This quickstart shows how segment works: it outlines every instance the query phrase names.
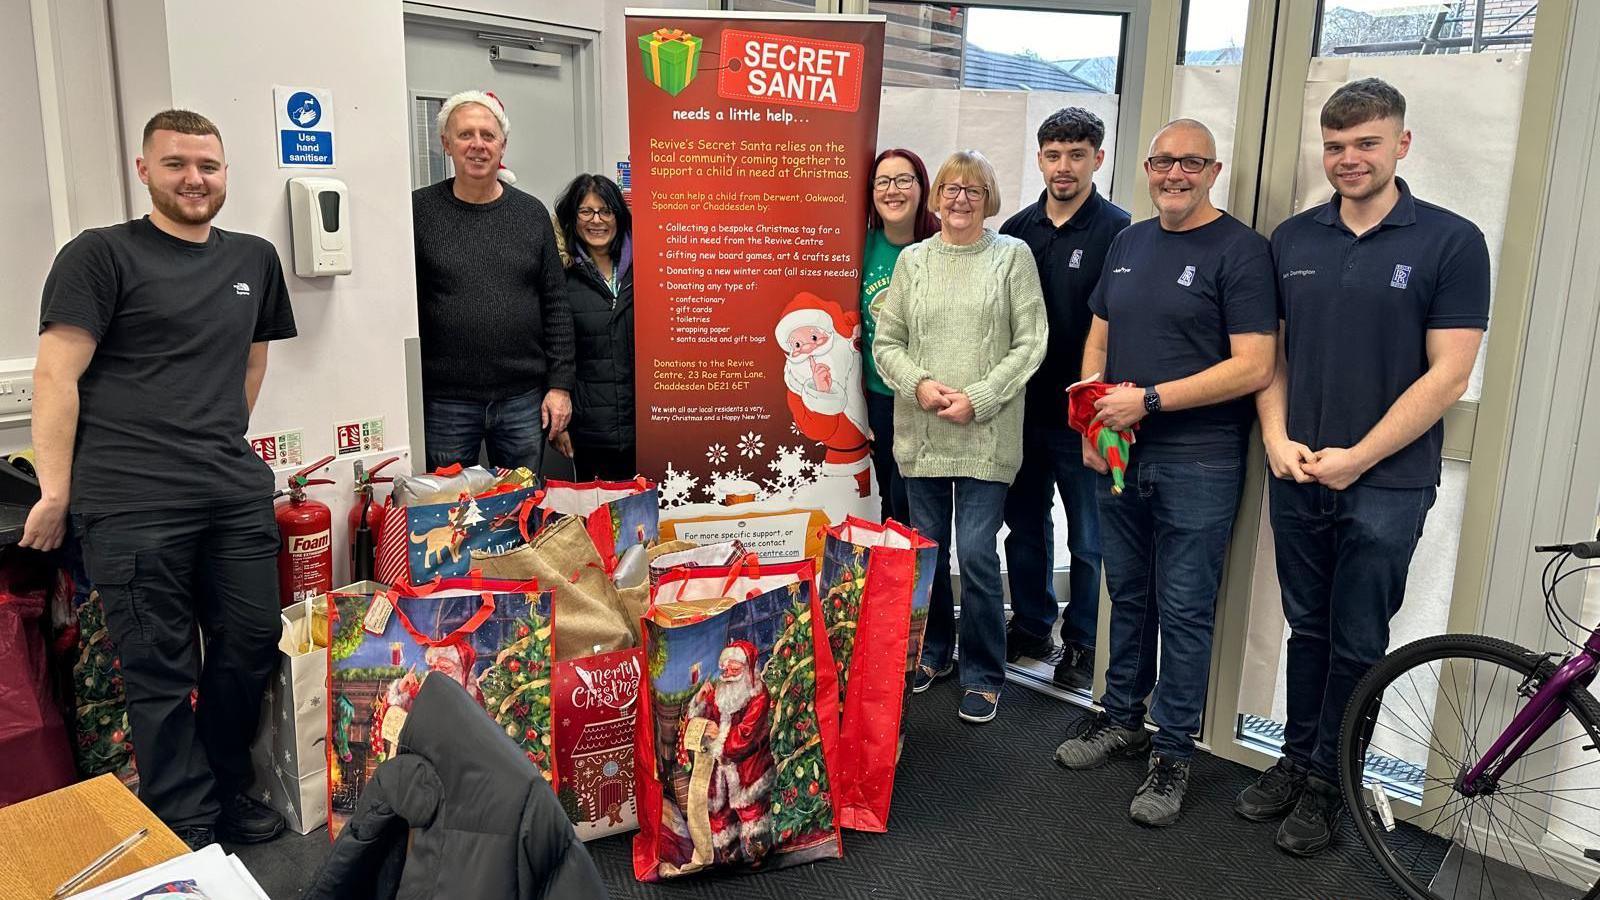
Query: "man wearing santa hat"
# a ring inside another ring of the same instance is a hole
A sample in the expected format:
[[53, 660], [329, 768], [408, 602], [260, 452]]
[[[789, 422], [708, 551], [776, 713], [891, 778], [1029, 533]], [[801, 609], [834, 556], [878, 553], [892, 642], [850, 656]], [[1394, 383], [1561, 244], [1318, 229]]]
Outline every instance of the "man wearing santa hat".
[[789, 406], [799, 432], [826, 447], [822, 471], [824, 475], [854, 476], [859, 497], [870, 495], [868, 420], [860, 373], [861, 365], [859, 348], [860, 318], [858, 313], [845, 313], [838, 303], [801, 291], [785, 308], [775, 328], [775, 339], [787, 354], [783, 377], [790, 393]]
[[[689, 765], [691, 749], [699, 753], [694, 765], [712, 764], [708, 803], [709, 818], [716, 863], [759, 862], [772, 845], [771, 792], [776, 773], [770, 746], [771, 701], [765, 686], [756, 674], [757, 650], [749, 641], [733, 641], [718, 655], [719, 677], [704, 683], [685, 709], [680, 734], [679, 763]], [[682, 746], [690, 723], [705, 719], [702, 745], [699, 749]]]

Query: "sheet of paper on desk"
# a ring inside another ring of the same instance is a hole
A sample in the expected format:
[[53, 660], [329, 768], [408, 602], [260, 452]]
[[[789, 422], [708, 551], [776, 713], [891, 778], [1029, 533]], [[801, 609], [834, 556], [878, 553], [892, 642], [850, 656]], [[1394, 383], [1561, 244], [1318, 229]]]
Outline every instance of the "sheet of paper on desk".
[[[175, 858], [96, 888], [72, 896], [71, 900], [143, 900], [148, 897], [154, 900], [178, 900], [182, 898], [200, 898], [204, 900], [270, 900], [238, 858], [227, 854], [220, 845], [213, 844], [195, 852]], [[170, 889], [177, 886], [185, 886], [176, 890]]]

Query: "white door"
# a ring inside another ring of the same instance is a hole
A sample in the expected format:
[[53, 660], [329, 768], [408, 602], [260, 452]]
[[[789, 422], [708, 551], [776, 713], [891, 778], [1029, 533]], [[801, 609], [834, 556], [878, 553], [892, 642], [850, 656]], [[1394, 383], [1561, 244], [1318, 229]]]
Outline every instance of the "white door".
[[435, 117], [444, 99], [460, 90], [489, 90], [504, 102], [511, 127], [503, 164], [517, 175], [516, 186], [552, 207], [561, 189], [587, 165], [580, 120], [578, 56], [583, 50], [569, 37], [528, 32], [507, 32], [467, 22], [458, 27], [408, 19], [405, 28], [407, 79], [411, 103], [413, 187], [425, 186], [454, 174], [440, 147]]

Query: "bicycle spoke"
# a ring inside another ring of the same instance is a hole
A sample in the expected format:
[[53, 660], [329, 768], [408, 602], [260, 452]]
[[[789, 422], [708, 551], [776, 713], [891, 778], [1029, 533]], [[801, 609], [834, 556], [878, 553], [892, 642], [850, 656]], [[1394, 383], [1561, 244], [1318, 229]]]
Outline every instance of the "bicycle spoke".
[[[1406, 734], [1399, 731], [1385, 722], [1375, 720], [1373, 725], [1382, 727], [1386, 730], [1391, 732], [1399, 738], [1412, 740], [1429, 748], [1445, 759], [1452, 767], [1459, 768], [1461, 764], [1459, 760], [1455, 760], [1430, 738]], [[1392, 758], [1404, 759], [1397, 754], [1386, 754]], [[1368, 748], [1372, 743], [1372, 739], [1368, 738]]]
[[[1547, 830], [1514, 806], [1509, 806], [1510, 811], [1525, 824], [1520, 829], [1523, 840], [1536, 849], [1547, 865], [1550, 872], [1555, 872], [1557, 867], [1565, 871], [1574, 881], [1569, 883], [1584, 884], [1586, 880], [1583, 875], [1575, 871], [1564, 862], [1545, 851], [1541, 841], [1534, 836], [1538, 833], [1550, 834]], [[1533, 833], [1528, 832], [1528, 827], [1533, 828]]]
[[[1474, 758], [1478, 756], [1473, 728], [1469, 726], [1461, 711], [1462, 707], [1450, 702], [1450, 695], [1444, 688], [1438, 673], [1429, 665], [1426, 670], [1433, 676], [1437, 690], [1437, 695], [1444, 698], [1447, 704], [1450, 705], [1458, 723], [1462, 728], [1465, 741], [1464, 749], [1467, 755]], [[1473, 677], [1475, 682], [1478, 661], [1474, 660], [1472, 666]], [[1443, 660], [1439, 665], [1443, 669]]]
[[[1540, 889], [1537, 881], [1529, 870], [1521, 853], [1517, 848], [1517, 841], [1514, 835], [1509, 841], [1497, 836], [1503, 853], [1507, 850], [1516, 857], [1518, 867], [1528, 879], [1530, 886], [1542, 897], [1545, 893]], [[1497, 818], [1492, 807], [1488, 811], [1490, 823], [1495, 823]]]

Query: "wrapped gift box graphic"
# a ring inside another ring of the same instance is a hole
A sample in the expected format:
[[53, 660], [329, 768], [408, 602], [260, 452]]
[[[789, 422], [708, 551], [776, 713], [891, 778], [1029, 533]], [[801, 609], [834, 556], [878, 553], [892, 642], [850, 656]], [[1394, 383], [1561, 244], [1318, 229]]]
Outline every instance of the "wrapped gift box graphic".
[[645, 75], [652, 83], [675, 97], [693, 80], [702, 43], [702, 38], [674, 28], [662, 28], [637, 38]]

